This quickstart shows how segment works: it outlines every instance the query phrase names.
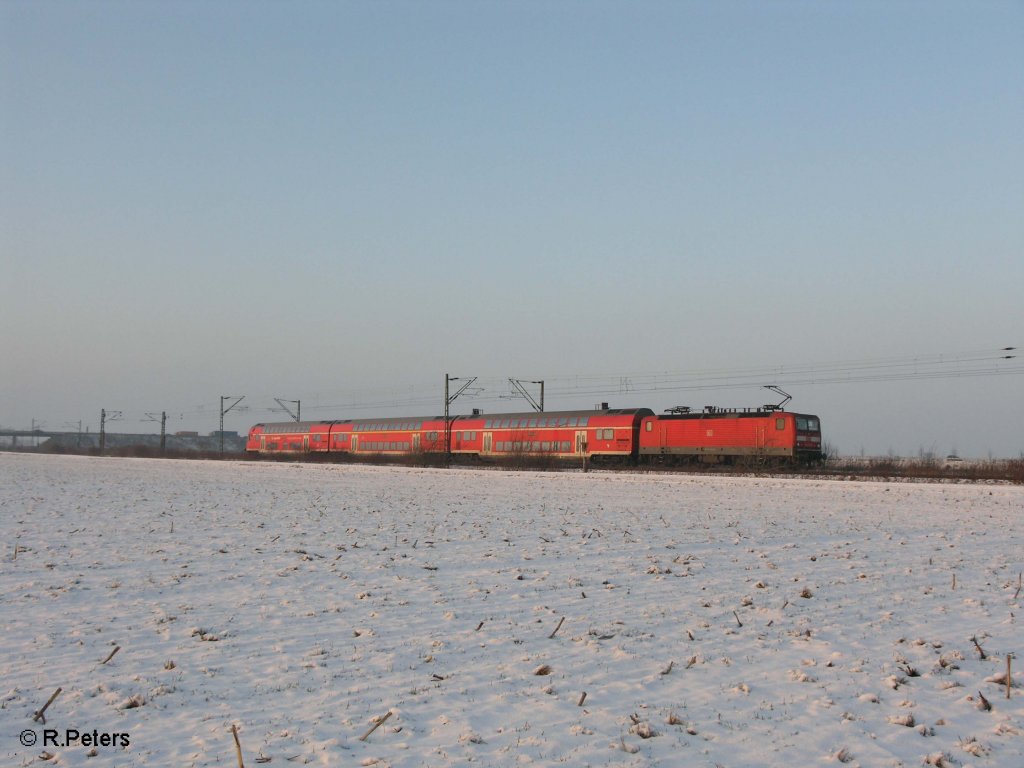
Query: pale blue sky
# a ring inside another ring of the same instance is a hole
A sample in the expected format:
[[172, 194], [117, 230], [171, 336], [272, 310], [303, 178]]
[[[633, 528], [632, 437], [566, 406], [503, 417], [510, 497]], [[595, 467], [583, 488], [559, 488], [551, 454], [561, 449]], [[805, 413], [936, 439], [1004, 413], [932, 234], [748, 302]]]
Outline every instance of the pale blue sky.
[[[367, 415], [367, 404], [434, 398], [379, 410], [414, 415], [441, 412], [443, 375], [480, 376], [486, 391], [460, 408], [527, 409], [525, 402], [499, 399], [506, 376], [549, 381], [548, 410], [585, 406], [755, 405], [772, 400], [753, 383], [781, 383], [794, 397], [792, 408], [821, 415], [829, 441], [848, 453], [937, 451], [1017, 456], [1024, 448], [1024, 367], [1014, 360], [981, 364], [997, 375], [952, 377], [1004, 346], [1024, 344], [1024, 2], [938, 2], [7, 2], [0, 7], [0, 425], [58, 427], [80, 420], [96, 430], [101, 407], [125, 412], [124, 431], [147, 431], [143, 413], [167, 410], [171, 429], [216, 430], [219, 395], [245, 395], [249, 411], [228, 414], [228, 429], [273, 419], [274, 397], [303, 400], [304, 416], [329, 418]], [[823, 366], [839, 360], [847, 377], [869, 373], [868, 361], [935, 360], [941, 378], [835, 384]], [[627, 391], [651, 373], [672, 373], [671, 382], [715, 370], [735, 389]], [[786, 378], [799, 365], [812, 374]]]

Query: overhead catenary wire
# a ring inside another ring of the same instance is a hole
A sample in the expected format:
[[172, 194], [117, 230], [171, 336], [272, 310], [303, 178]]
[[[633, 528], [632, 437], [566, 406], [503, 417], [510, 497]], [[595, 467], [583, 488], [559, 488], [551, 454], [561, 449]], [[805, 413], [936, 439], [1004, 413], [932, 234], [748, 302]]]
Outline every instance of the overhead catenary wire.
[[[717, 368], [686, 371], [637, 372], [612, 374], [569, 374], [545, 376], [545, 395], [549, 402], [659, 393], [710, 392], [756, 388], [766, 385], [813, 386], [999, 377], [1024, 374], [1024, 363], [1015, 355], [1016, 347], [1008, 347], [957, 353], [942, 353], [897, 357], [872, 358], [756, 367]], [[366, 388], [337, 393], [338, 397], [307, 398], [302, 411], [318, 417], [402, 410], [424, 414], [441, 413], [442, 405], [435, 382], [413, 385]], [[498, 405], [507, 410], [509, 394], [508, 377], [478, 377], [474, 391], [464, 396], [475, 405]], [[183, 409], [168, 409], [169, 417], [181, 421], [203, 419], [219, 411], [219, 403], [215, 401]], [[253, 405], [246, 409], [254, 421], [281, 414], [281, 409], [270, 404], [275, 397], [268, 395], [247, 397], [250, 403], [266, 401], [266, 407]], [[125, 410], [124, 420], [145, 420], [144, 412], [135, 413]]]
[[[751, 368], [715, 369], [694, 372], [638, 373], [623, 375], [551, 376], [545, 377], [548, 399], [578, 399], [641, 393], [731, 390], [758, 387], [768, 384], [819, 385], [1007, 376], [1024, 374], [1024, 364], [1015, 362], [1014, 346], [995, 351], [952, 354], [921, 355], [910, 358], [888, 358]], [[389, 399], [352, 400], [314, 406], [318, 410], [360, 411], [389, 408], [432, 406], [437, 402], [437, 394], [430, 392], [426, 396]], [[495, 403], [508, 398], [503, 386], [508, 380], [480, 378], [478, 383], [487, 394], [478, 394], [473, 400], [478, 403]]]

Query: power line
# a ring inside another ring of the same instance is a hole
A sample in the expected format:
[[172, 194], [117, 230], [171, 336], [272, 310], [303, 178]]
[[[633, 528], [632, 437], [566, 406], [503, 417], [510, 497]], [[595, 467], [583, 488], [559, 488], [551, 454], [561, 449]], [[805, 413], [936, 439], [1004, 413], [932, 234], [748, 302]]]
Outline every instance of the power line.
[[[912, 381], [928, 381], [1024, 375], [1024, 365], [1012, 345], [1007, 347], [961, 352], [871, 358], [756, 367], [752, 366], [675, 371], [546, 376], [543, 396], [549, 400], [579, 400], [614, 396], [636, 398], [641, 394], [731, 390], [761, 387], [765, 385], [814, 386]], [[375, 389], [362, 388], [348, 392], [329, 403], [310, 405], [307, 397], [306, 412], [330, 415], [404, 409], [426, 413], [438, 411], [437, 383]], [[489, 406], [499, 405], [508, 398], [509, 377], [478, 377], [473, 389], [463, 394], [463, 398], [472, 397], [476, 403]], [[239, 410], [237, 401], [224, 411], [224, 397], [220, 402], [202, 403], [189, 408], [170, 411], [174, 418], [184, 421], [208, 418], [216, 414], [222, 419], [229, 410]], [[271, 404], [277, 398], [269, 395], [246, 400], [266, 400], [268, 405], [249, 409], [255, 420], [281, 412]], [[148, 414], [120, 411], [121, 420], [146, 420]], [[107, 419], [101, 415], [101, 433]], [[293, 418], [299, 417], [297, 412], [287, 414]]]

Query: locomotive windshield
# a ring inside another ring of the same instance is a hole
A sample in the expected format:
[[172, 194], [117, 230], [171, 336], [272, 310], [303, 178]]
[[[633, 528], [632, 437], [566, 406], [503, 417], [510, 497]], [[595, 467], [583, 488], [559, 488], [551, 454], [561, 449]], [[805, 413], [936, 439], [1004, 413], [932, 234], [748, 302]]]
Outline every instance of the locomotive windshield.
[[812, 417], [806, 417], [798, 416], [796, 419], [796, 426], [798, 431], [805, 431], [816, 432], [820, 431], [819, 419]]

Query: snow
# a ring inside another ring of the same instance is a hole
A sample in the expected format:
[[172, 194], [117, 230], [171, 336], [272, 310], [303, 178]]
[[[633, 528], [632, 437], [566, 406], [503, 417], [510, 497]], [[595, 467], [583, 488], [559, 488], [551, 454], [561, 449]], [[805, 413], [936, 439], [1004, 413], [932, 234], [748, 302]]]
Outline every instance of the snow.
[[[1024, 766], [1024, 660], [1012, 669], [1013, 697], [1006, 699], [1006, 658], [1024, 645], [1018, 622], [1024, 554], [1020, 531], [1024, 492], [1020, 486], [867, 482], [614, 473], [546, 473], [244, 462], [176, 461], [0, 454], [0, 620], [0, 749], [5, 765], [122, 766], [236, 766], [235, 726], [245, 765], [468, 766], [544, 765], [603, 766], [907, 765]], [[127, 736], [128, 745], [43, 745], [44, 729]], [[61, 688], [39, 723], [32, 716]], [[19, 742], [27, 729], [39, 740], [29, 748]]]

